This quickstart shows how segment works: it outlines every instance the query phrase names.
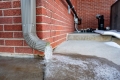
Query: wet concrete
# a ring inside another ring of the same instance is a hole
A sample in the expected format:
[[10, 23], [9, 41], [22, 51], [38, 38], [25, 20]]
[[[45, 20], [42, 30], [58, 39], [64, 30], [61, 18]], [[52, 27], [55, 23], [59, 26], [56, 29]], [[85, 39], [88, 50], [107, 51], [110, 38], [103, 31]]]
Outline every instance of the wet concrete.
[[29, 58], [28, 59], [24, 58], [16, 58], [4, 57], [0, 57], [0, 80], [43, 80], [43, 69], [44, 71], [43, 67], [44, 65], [40, 63], [41, 61], [41, 59], [37, 59]]

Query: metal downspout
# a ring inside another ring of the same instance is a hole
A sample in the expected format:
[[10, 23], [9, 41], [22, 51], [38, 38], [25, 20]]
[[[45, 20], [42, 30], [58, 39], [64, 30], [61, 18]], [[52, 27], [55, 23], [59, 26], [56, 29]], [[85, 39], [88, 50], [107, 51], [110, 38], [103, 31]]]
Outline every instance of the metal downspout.
[[40, 39], [39, 39], [36, 33], [36, 0], [21, 0], [21, 8], [22, 20], [22, 24], [23, 36], [28, 45], [34, 49], [36, 49], [36, 50], [44, 52], [45, 50], [45, 48], [47, 44], [48, 43], [44, 41]]

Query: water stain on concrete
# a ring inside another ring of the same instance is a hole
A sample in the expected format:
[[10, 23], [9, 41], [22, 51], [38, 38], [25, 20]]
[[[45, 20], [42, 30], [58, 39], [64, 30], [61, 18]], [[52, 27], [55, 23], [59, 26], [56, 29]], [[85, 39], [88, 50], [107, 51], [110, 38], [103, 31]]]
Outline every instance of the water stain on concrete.
[[4, 57], [0, 57], [0, 80], [43, 80], [43, 71], [44, 73], [43, 68], [43, 64], [39, 63], [43, 60], [38, 59], [34, 59], [28, 58], [29, 59], [21, 58], [14, 58]]

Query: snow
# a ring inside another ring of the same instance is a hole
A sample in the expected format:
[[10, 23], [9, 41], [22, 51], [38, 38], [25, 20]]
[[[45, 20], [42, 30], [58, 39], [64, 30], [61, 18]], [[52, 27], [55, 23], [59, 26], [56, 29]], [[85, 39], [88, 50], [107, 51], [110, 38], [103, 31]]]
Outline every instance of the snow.
[[116, 44], [118, 43], [112, 42], [103, 42], [106, 44], [110, 46], [117, 47], [115, 48], [120, 48], [120, 45]]

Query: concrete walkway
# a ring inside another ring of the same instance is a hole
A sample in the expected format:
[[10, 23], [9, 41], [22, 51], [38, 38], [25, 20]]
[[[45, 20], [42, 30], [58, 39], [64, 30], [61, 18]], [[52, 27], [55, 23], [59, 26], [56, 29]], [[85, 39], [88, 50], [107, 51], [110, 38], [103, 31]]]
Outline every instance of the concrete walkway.
[[[48, 62], [46, 62], [44, 63], [41, 59], [25, 58], [16, 58], [4, 57], [0, 57], [0, 80], [120, 80], [120, 57], [120, 49], [113, 47], [107, 45], [102, 42], [90, 41], [80, 41], [70, 40], [64, 42], [55, 49], [54, 52], [53, 59]], [[97, 58], [99, 57], [103, 57], [104, 58]], [[86, 56], [82, 56], [84, 55], [88, 55]], [[94, 56], [98, 56], [98, 57], [94, 57]], [[106, 60], [107, 58], [109, 60]], [[81, 53], [82, 55], [80, 55]], [[106, 59], [104, 59], [105, 57]], [[58, 53], [60, 54], [57, 54]], [[112, 61], [114, 62], [111, 62]]]
[[120, 65], [120, 49], [115, 47], [110, 46], [106, 44], [103, 43], [105, 42], [90, 41], [85, 41], [79, 40], [81, 41], [77, 40], [70, 40], [66, 41], [59, 45], [54, 51], [54, 53], [70, 54], [78, 54], [90, 56], [94, 56], [103, 58], [108, 59], [108, 60], [113, 62], [118, 65]]

